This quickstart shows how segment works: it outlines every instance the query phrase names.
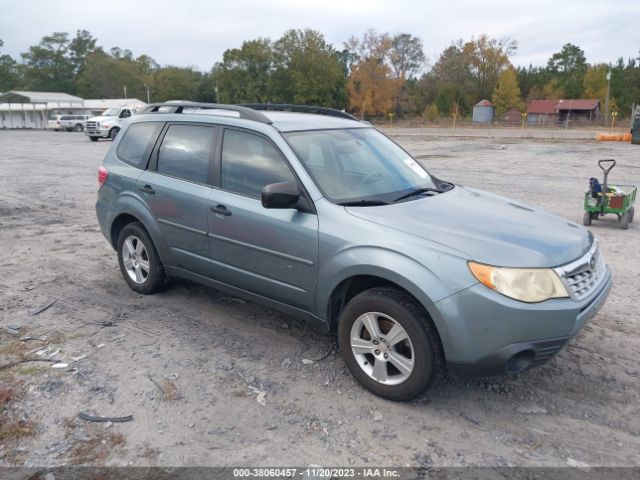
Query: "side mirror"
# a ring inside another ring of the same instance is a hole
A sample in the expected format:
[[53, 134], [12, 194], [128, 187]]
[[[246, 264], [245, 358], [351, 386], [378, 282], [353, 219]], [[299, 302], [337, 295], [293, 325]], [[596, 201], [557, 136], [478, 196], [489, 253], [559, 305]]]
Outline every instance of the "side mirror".
[[297, 186], [290, 182], [284, 182], [280, 183], [275, 183], [267, 185], [262, 189], [261, 197], [261, 201], [264, 208], [279, 209], [286, 209], [296, 207], [300, 197], [299, 191]]

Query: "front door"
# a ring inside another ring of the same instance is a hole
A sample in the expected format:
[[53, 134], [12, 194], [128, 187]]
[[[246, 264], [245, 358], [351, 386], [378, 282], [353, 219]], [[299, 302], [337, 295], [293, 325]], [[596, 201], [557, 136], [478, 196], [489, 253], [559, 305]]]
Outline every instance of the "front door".
[[289, 181], [295, 184], [297, 180], [283, 156], [266, 137], [240, 130], [225, 129], [221, 149], [220, 189], [213, 190], [210, 200], [209, 223], [210, 245], [214, 277], [228, 284], [290, 305], [309, 310], [313, 308], [316, 289], [318, 250], [318, 216], [293, 209], [264, 209], [260, 200], [262, 188], [267, 184]]

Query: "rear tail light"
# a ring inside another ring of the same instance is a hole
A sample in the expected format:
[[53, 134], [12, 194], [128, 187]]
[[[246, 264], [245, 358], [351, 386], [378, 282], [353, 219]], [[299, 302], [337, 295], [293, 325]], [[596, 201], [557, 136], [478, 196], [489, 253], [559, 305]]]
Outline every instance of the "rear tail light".
[[98, 180], [99, 186], [103, 185], [107, 179], [109, 171], [104, 166], [100, 166], [98, 170]]

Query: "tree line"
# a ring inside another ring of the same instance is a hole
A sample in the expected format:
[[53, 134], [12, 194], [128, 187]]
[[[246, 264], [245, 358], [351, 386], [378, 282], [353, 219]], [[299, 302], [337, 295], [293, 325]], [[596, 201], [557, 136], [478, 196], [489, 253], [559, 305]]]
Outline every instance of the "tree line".
[[517, 41], [509, 38], [497, 39], [484, 35], [466, 40], [457, 40], [443, 50], [433, 64], [427, 64], [421, 39], [409, 33], [390, 34], [370, 29], [360, 37], [351, 37], [339, 49], [329, 43], [321, 32], [306, 29], [288, 31], [279, 39], [258, 38], [245, 41], [237, 48], [228, 49], [210, 71], [203, 72], [191, 66], [160, 65], [146, 53], [136, 56], [130, 50], [117, 47], [105, 50], [87, 30], [78, 30], [73, 38], [66, 32], [55, 32], [44, 37], [16, 59], [0, 51], [0, 92], [11, 90], [57, 91], [89, 98], [121, 98], [126, 85], [128, 96], [159, 101], [174, 99], [226, 103], [258, 102], [312, 104], [345, 109], [361, 117], [387, 116], [392, 117], [423, 116], [431, 120], [442, 117], [469, 115], [475, 103], [483, 99], [493, 100], [498, 116], [512, 108], [524, 112], [530, 99], [597, 98], [603, 105], [607, 87], [607, 75], [610, 71], [610, 106], [624, 116], [628, 115], [632, 104], [640, 101], [640, 57], [619, 60], [612, 64], [589, 64], [580, 46], [568, 43], [550, 57], [545, 66], [514, 66], [511, 59], [518, 49]]

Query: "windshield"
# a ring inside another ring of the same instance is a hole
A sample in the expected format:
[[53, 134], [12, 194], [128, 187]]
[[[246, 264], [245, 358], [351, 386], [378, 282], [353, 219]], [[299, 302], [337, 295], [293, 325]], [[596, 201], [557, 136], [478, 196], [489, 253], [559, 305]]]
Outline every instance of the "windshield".
[[102, 112], [101, 116], [118, 116], [120, 111], [120, 109], [118, 108], [111, 108]]
[[283, 135], [327, 199], [335, 203], [359, 202], [362, 206], [394, 202], [392, 201], [407, 192], [422, 188], [429, 189], [437, 187], [429, 173], [395, 143], [373, 128], [357, 128], [352, 129], [305, 131], [284, 133]]

